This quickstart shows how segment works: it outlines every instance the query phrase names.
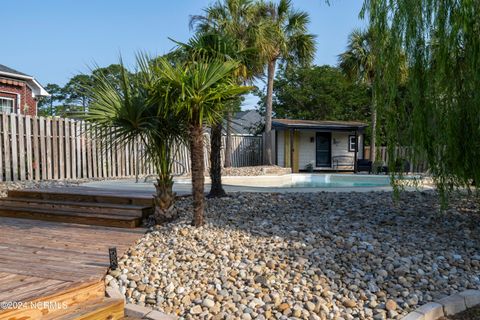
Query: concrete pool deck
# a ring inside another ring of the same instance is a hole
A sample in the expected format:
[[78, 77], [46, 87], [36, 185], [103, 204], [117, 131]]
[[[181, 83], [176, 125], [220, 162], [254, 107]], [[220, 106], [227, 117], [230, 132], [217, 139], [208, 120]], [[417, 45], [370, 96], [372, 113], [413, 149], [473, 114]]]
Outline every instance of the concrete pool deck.
[[[231, 177], [227, 176], [222, 178], [224, 188], [226, 192], [241, 192], [264, 193], [295, 193], [330, 192], [382, 192], [394, 190], [391, 186], [374, 186], [330, 187], [287, 187], [277, 186], [284, 184], [288, 179], [287, 175], [282, 176], [259, 176]], [[153, 193], [155, 190], [153, 182], [144, 182], [141, 179], [137, 184], [133, 178], [125, 180], [109, 180], [90, 182], [81, 185], [86, 187], [124, 191], [130, 191], [135, 194], [144, 193]], [[191, 193], [191, 184], [187, 178], [176, 178], [173, 189], [178, 195], [186, 195]], [[210, 189], [209, 178], [206, 178], [205, 185], [205, 192], [209, 192]], [[411, 191], [418, 190], [412, 187], [407, 187], [406, 190]], [[422, 186], [421, 190], [431, 189]]]

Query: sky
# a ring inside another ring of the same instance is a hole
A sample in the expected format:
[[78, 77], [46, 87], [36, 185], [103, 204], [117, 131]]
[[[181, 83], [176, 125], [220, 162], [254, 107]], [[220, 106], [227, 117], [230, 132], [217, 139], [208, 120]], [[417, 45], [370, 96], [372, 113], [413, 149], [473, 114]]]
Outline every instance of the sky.
[[[164, 54], [175, 46], [168, 38], [172, 38], [179, 41], [187, 41], [192, 34], [188, 27], [190, 15], [202, 14], [202, 10], [214, 0], [30, 0], [1, 2], [3, 36], [8, 38], [2, 42], [0, 52], [0, 63], [33, 76], [42, 84], [53, 83], [63, 85], [73, 76], [80, 73], [88, 73], [91, 68], [98, 65], [102, 67], [119, 61], [120, 54], [127, 66], [133, 66], [136, 52], [146, 52], [151, 55]], [[348, 34], [356, 27], [365, 27], [366, 23], [358, 18], [363, 0], [330, 0], [330, 6], [323, 0], [292, 0], [294, 7], [308, 12], [311, 18], [310, 33], [317, 34], [317, 52], [315, 58], [315, 64], [337, 64], [337, 55], [345, 49]], [[255, 103], [251, 96], [245, 103], [246, 108]]]

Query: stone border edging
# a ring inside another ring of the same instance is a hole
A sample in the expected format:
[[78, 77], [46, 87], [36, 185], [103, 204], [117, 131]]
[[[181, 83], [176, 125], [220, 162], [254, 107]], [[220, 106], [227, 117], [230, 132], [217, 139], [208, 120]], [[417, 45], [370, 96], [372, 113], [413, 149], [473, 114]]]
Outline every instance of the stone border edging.
[[[148, 320], [175, 320], [178, 318], [175, 316], [166, 314], [157, 310], [155, 310], [142, 306], [134, 304], [125, 303], [125, 316], [130, 317], [134, 317], [143, 319]], [[125, 297], [117, 288], [110, 286], [106, 286], [106, 296], [111, 298], [118, 299], [123, 299], [125, 302]]]
[[[480, 290], [468, 290], [443, 298], [435, 302], [431, 302], [421, 306], [414, 311], [402, 318], [402, 320], [436, 320], [444, 316], [450, 316], [464, 311], [480, 304]], [[143, 306], [127, 303], [129, 304], [125, 304], [125, 316], [135, 317], [147, 320], [174, 320], [178, 319], [176, 316], [170, 315]], [[112, 298], [125, 300], [125, 296], [116, 288], [111, 286], [106, 286], [106, 296]]]
[[445, 316], [450, 316], [464, 311], [480, 304], [480, 290], [467, 290], [456, 294], [448, 296], [437, 301], [428, 303], [418, 308], [406, 316], [401, 319], [403, 320], [435, 320]]

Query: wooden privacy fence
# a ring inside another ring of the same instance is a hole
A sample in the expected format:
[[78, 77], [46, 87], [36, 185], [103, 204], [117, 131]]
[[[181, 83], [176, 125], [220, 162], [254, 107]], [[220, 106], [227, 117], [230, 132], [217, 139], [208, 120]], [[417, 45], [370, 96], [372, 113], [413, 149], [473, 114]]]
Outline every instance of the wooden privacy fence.
[[[422, 173], [427, 171], [427, 165], [426, 161], [413, 161], [411, 158], [410, 151], [408, 147], [397, 147], [395, 150], [396, 158], [403, 159], [408, 161], [410, 165], [410, 172]], [[383, 146], [376, 148], [376, 158], [383, 163], [388, 164], [388, 156], [387, 147]], [[365, 146], [364, 153], [365, 159], [370, 159], [370, 146]]]
[[[134, 143], [123, 145], [93, 139], [87, 128], [87, 124], [81, 121], [70, 119], [37, 117], [0, 113], [0, 181], [47, 180], [58, 179], [109, 178], [151, 174], [155, 173], [151, 163], [144, 161], [144, 146], [140, 143]], [[248, 166], [261, 164], [262, 138], [250, 136], [232, 136], [232, 166]], [[175, 147], [175, 158], [176, 162], [173, 169], [175, 173], [189, 172], [191, 168], [188, 149], [184, 144]], [[209, 143], [206, 143], [205, 162], [208, 169], [209, 163]], [[207, 133], [205, 141], [209, 141]]]
[[[231, 151], [232, 166], [237, 167], [253, 166], [262, 165], [262, 154], [263, 144], [261, 136], [253, 136], [235, 135], [231, 135], [232, 143], [232, 153]], [[225, 153], [224, 151], [226, 143], [226, 136], [222, 136], [222, 162], [224, 161], [224, 157]]]

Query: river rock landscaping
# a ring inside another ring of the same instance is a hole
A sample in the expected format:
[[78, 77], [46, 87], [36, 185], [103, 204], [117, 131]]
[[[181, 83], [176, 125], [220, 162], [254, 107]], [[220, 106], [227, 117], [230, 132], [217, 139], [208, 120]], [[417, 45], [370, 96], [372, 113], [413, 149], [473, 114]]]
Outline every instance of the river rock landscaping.
[[222, 168], [222, 176], [251, 176], [272, 175], [282, 175], [291, 173], [291, 168], [286, 168], [278, 166], [273, 165], [271, 166], [256, 166], [238, 167], [234, 167]]
[[179, 219], [171, 223], [151, 228], [120, 260], [118, 269], [110, 272], [105, 279], [108, 285], [119, 289], [126, 297], [127, 302], [147, 306], [188, 319], [399, 319], [420, 305], [463, 290], [480, 288], [480, 219], [478, 201], [468, 200], [458, 196], [451, 199], [448, 208], [441, 212], [438, 197], [432, 192], [410, 192], [401, 194], [397, 202], [389, 192], [361, 193], [233, 194], [226, 198], [208, 199], [206, 209], [207, 224], [199, 229], [191, 226], [191, 198], [182, 198], [176, 203], [182, 213]]
[[[222, 177], [229, 176], [252, 176], [275, 175], [280, 175], [291, 174], [291, 168], [287, 168], [274, 165], [261, 165], [257, 166], [232, 167], [224, 167], [222, 169]], [[180, 177], [191, 177], [191, 173], [186, 173]], [[209, 171], [205, 169], [205, 175], [209, 177]]]

